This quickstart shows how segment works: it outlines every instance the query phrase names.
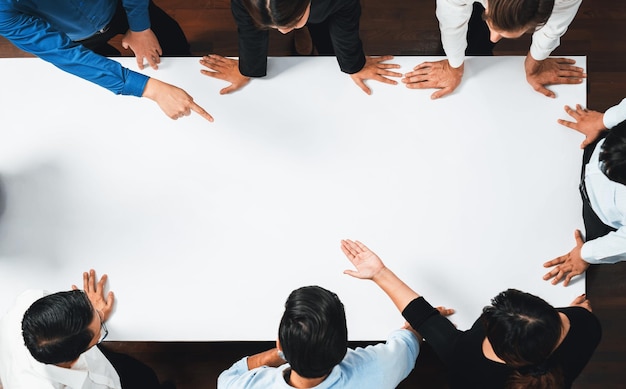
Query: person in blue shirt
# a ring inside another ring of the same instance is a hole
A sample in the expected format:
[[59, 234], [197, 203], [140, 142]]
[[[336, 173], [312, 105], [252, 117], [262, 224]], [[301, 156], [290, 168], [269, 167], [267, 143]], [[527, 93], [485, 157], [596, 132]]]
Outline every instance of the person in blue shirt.
[[162, 55], [190, 55], [189, 46], [183, 32], [178, 24], [150, 0], [69, 0], [61, 1], [39, 0], [0, 0], [0, 34], [21, 49], [51, 63], [60, 69], [101, 86], [117, 94], [146, 97], [156, 102], [166, 115], [173, 119], [189, 115], [193, 110], [211, 122], [212, 116], [194, 102], [193, 98], [182, 89], [123, 67], [117, 62], [104, 56], [120, 55], [108, 42], [114, 35], [123, 34], [122, 47], [133, 50], [139, 68], [143, 69], [145, 61], [156, 70]]
[[400, 329], [391, 333], [386, 342], [364, 348], [348, 349], [346, 317], [343, 305], [336, 294], [318, 286], [308, 286], [294, 290], [287, 299], [284, 313], [279, 326], [277, 347], [252, 356], [243, 358], [219, 376], [217, 385], [218, 389], [234, 389], [311, 388], [322, 389], [361, 388], [394, 389], [413, 369], [419, 350], [419, 343], [414, 331], [407, 329]]

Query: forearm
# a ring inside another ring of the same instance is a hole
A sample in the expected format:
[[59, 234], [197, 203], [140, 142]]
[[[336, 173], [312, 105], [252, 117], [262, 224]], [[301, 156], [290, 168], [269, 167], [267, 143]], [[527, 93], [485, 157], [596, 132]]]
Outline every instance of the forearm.
[[136, 32], [143, 31], [151, 27], [150, 19], [149, 14], [149, 0], [123, 0], [122, 3], [127, 15], [130, 30]]
[[610, 129], [614, 127], [618, 124], [625, 120], [626, 120], [626, 97], [619, 104], [608, 109], [604, 114], [603, 119], [603, 123], [606, 128]]
[[600, 264], [615, 263], [623, 261], [626, 261], [626, 227], [623, 227], [615, 232], [612, 232], [606, 235], [589, 241], [582, 245], [581, 254], [582, 259], [591, 264]]
[[577, 12], [582, 0], [556, 0], [552, 13], [546, 24], [534, 32], [532, 37], [532, 41], [529, 54], [536, 60], [541, 61], [547, 58], [551, 53], [560, 43], [560, 38], [564, 35]]
[[278, 354], [277, 347], [269, 350], [256, 354], [247, 358], [248, 371], [262, 366], [277, 367], [282, 365], [286, 363]]
[[442, 44], [448, 60], [450, 64], [453, 68], [457, 68], [463, 64], [465, 53], [467, 46], [467, 35], [468, 25], [473, 9], [473, 2], [461, 0], [437, 0], [436, 15], [439, 21]]
[[402, 312], [411, 301], [421, 296], [414, 291], [400, 279], [388, 268], [385, 267], [379, 271], [372, 279], [390, 298], [399, 311]]

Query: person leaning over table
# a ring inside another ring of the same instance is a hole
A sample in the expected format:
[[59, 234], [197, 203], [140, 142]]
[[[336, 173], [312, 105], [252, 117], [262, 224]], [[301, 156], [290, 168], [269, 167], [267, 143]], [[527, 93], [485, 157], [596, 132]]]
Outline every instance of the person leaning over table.
[[269, 37], [269, 29], [276, 29], [284, 34], [308, 26], [313, 43], [320, 55], [336, 55], [341, 71], [350, 75], [354, 82], [367, 94], [372, 94], [370, 89], [364, 81], [370, 79], [390, 84], [398, 84], [387, 77], [401, 77], [401, 73], [388, 70], [401, 67], [396, 64], [382, 63], [392, 59], [392, 56], [371, 57], [365, 56], [359, 34], [359, 23], [361, 8], [359, 0], [231, 0], [231, 10], [238, 27], [239, 51], [239, 60], [231, 59], [214, 54], [203, 57], [200, 63], [209, 69], [200, 71], [205, 75], [220, 79], [232, 83], [220, 91], [222, 95], [240, 89], [250, 82], [250, 78], [265, 77], [267, 72], [267, 56]]
[[582, 68], [574, 66], [575, 60], [564, 58], [547, 58], [560, 45], [560, 37], [564, 35], [569, 25], [575, 16], [582, 0], [437, 0], [436, 14], [439, 21], [442, 42], [447, 58], [439, 61], [422, 63], [418, 65], [401, 80], [407, 87], [415, 89], [439, 89], [430, 96], [434, 99], [450, 94], [458, 87], [462, 80], [464, 72], [464, 55], [492, 55], [493, 45], [503, 38], [512, 39], [518, 38], [527, 32], [533, 31], [531, 47], [525, 59], [524, 65], [527, 81], [535, 90], [549, 97], [555, 97], [554, 93], [545, 86], [556, 84], [578, 84], [586, 77]]
[[83, 291], [72, 285], [72, 290], [48, 294], [41, 290], [28, 290], [18, 297], [15, 304], [0, 320], [0, 385], [7, 389], [55, 389], [60, 388], [83, 389], [156, 389], [161, 387], [155, 373], [147, 366], [128, 356], [105, 350], [100, 345], [108, 333], [105, 324], [113, 309], [114, 295], [110, 291], [105, 297], [104, 286], [108, 276], [103, 275], [98, 282], [94, 269], [83, 274]]
[[391, 333], [386, 342], [362, 348], [348, 349], [348, 339], [345, 313], [343, 305], [336, 294], [318, 286], [307, 286], [292, 291], [285, 304], [285, 310], [279, 325], [277, 347], [255, 355], [241, 359], [218, 377], [217, 389], [229, 389], [316, 388], [320, 389], [363, 388], [390, 389], [395, 388], [413, 369], [419, 350], [419, 344], [415, 333], [406, 329], [400, 329]]
[[[545, 263], [543, 267], [554, 267], [544, 276], [544, 280], [551, 280], [554, 285], [563, 279], [563, 285], [567, 286], [572, 278], [585, 272], [591, 264], [610, 264], [626, 260], [626, 121], [613, 125], [616, 121], [626, 119], [626, 104], [624, 99], [621, 104], [608, 110], [604, 115], [594, 111], [589, 111], [578, 105], [575, 110], [569, 107], [565, 110], [577, 121], [573, 122], [562, 120], [558, 122], [585, 134], [585, 139], [580, 147], [584, 148], [580, 190], [583, 204], [583, 218], [586, 236], [584, 241], [580, 230], [575, 231], [576, 245], [570, 252]], [[604, 131], [604, 127], [612, 129]]]
[[190, 55], [189, 45], [179, 25], [150, 0], [91, 0], [69, 1], [33, 0], [0, 0], [0, 34], [21, 49], [51, 63], [60, 69], [101, 86], [117, 94], [146, 97], [156, 102], [166, 115], [173, 119], [188, 115], [193, 110], [209, 121], [213, 121], [212, 117], [202, 108], [182, 89], [125, 68], [115, 61], [104, 57], [119, 54], [108, 42], [116, 34], [125, 34], [122, 40], [123, 47], [132, 49], [136, 57], [138, 68], [143, 69], [145, 59], [152, 68], [157, 69], [161, 55], [176, 56]]
[[451, 388], [512, 389], [530, 388], [541, 389], [569, 388], [591, 357], [601, 338], [601, 329], [599, 321], [592, 313], [588, 300], [582, 295], [576, 298], [569, 307], [556, 309], [537, 296], [511, 289], [502, 292], [492, 299], [491, 305], [484, 308], [482, 314], [468, 331], [460, 331], [436, 309], [431, 306], [424, 298], [415, 292], [386, 267], [377, 255], [359, 241], [343, 240], [340, 247], [357, 270], [346, 270], [344, 273], [356, 278], [372, 280], [388, 295], [408, 322], [433, 349], [446, 366], [448, 382]]

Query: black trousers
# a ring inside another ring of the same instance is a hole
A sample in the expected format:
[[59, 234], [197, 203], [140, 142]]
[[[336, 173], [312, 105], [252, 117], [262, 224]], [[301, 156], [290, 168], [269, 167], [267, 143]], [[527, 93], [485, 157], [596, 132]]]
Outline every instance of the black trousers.
[[483, 19], [483, 15], [485, 10], [483, 6], [479, 3], [473, 3], [473, 11], [470, 19], [468, 25], [467, 39], [468, 45], [466, 49], [465, 54], [469, 56], [492, 56], [494, 47], [497, 44], [490, 41], [490, 31], [486, 23]]
[[[163, 52], [163, 56], [191, 56], [190, 47], [182, 29], [176, 21], [164, 11], [155, 5], [153, 1], [149, 2], [149, 13], [151, 28], [158, 40]], [[121, 52], [107, 43], [110, 39], [119, 34], [125, 34], [129, 28], [127, 13], [119, 0], [116, 11], [105, 32], [97, 34], [78, 43], [97, 53], [104, 56], [120, 56]]]
[[120, 378], [121, 385], [123, 389], [160, 389], [161, 385], [155, 373], [151, 368], [139, 361], [127, 355], [107, 350], [106, 346], [98, 345], [98, 347], [113, 366]]
[[585, 227], [585, 240], [588, 241], [604, 236], [611, 232], [616, 231], [616, 229], [606, 225], [601, 220], [593, 210], [589, 202], [584, 184], [584, 177], [585, 167], [588, 163], [599, 141], [605, 137], [601, 136], [595, 141], [584, 149], [583, 158], [583, 162], [581, 172], [581, 186], [580, 188], [583, 206], [582, 209], [582, 214]]

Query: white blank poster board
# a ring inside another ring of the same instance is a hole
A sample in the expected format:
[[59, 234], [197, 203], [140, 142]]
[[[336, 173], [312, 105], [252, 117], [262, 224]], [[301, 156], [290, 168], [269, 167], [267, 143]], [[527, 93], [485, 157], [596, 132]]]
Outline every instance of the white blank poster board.
[[[201, 75], [197, 58], [164, 58], [158, 72], [148, 68], [145, 73], [182, 87], [216, 118], [212, 125], [196, 115], [173, 122], [150, 100], [119, 96], [63, 72], [38, 59], [0, 59], [0, 175], [6, 194], [6, 210], [0, 218], [0, 312], [6, 311], [20, 292], [29, 288], [59, 291], [82, 282], [81, 273], [91, 267], [110, 276], [109, 286], [117, 295], [116, 310], [109, 322], [110, 340], [275, 340], [284, 301], [294, 288], [316, 284], [336, 292], [345, 304], [351, 340], [381, 339], [404, 322], [387, 297], [371, 282], [352, 279], [341, 272], [350, 265], [338, 246], [341, 238], [359, 239], [379, 254], [392, 270], [432, 303], [457, 309], [451, 319], [461, 330], [469, 327], [495, 294], [510, 286], [542, 296], [557, 307], [567, 305], [585, 289], [583, 276], [567, 288], [542, 281], [542, 263], [567, 252], [574, 246], [573, 231], [582, 227], [578, 190], [582, 135], [556, 124], [565, 104], [586, 103], [585, 85], [551, 87], [559, 96], [552, 100], [533, 91], [524, 78], [523, 57], [468, 58], [463, 83], [453, 95], [431, 102], [431, 90], [415, 90], [372, 82], [373, 95], [366, 95], [338, 67], [334, 58], [270, 58], [268, 78], [255, 80], [239, 92], [221, 97], [217, 92], [227, 84]], [[422, 61], [439, 58], [396, 57], [403, 74]], [[119, 59], [134, 70], [134, 58]], [[585, 67], [585, 57], [576, 57], [578, 64]]]

